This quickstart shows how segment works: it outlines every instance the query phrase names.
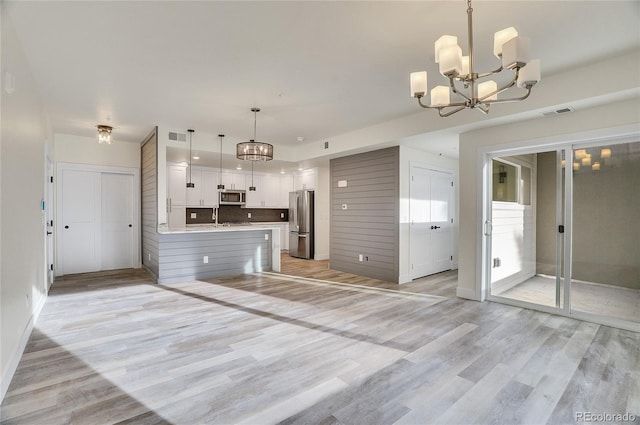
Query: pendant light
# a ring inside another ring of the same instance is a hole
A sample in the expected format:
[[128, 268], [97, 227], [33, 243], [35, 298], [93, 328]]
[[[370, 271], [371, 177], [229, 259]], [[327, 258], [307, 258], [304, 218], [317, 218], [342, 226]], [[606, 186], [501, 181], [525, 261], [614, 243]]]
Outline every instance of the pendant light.
[[256, 134], [257, 112], [260, 112], [260, 108], [255, 107], [250, 109], [254, 114], [254, 138], [247, 142], [238, 143], [236, 149], [236, 158], [244, 160], [248, 160], [252, 162], [252, 182], [249, 188], [250, 191], [254, 191], [257, 189], [253, 184], [253, 163], [256, 161], [268, 161], [273, 159], [273, 145], [263, 142], [257, 142]]
[[219, 184], [217, 185], [217, 189], [219, 190], [223, 190], [226, 188], [225, 187], [222, 180], [222, 156], [223, 148], [222, 150], [223, 144], [223, 138], [226, 136], [223, 134], [219, 134], [218, 137], [220, 137], [220, 144], [219, 165]]
[[192, 163], [191, 165], [192, 157], [192, 135], [195, 131], [192, 129], [188, 129], [189, 135], [189, 180], [186, 184], [187, 189], [188, 188], [194, 188], [195, 186], [191, 179], [192, 169]]

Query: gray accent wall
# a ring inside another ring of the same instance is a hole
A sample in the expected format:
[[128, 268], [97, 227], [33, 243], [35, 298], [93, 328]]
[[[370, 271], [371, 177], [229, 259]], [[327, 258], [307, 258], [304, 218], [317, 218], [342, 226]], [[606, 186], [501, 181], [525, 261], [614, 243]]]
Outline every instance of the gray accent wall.
[[[399, 146], [335, 159], [330, 161], [330, 200], [331, 204], [330, 221], [330, 267], [336, 270], [392, 282], [399, 282]], [[339, 181], [346, 181], [347, 187], [338, 187]], [[359, 261], [359, 255], [363, 255], [363, 261]]]
[[[159, 234], [159, 265], [158, 284], [235, 275], [271, 270], [271, 230], [257, 230], [253, 231], [237, 231], [194, 233]], [[208, 256], [208, 263], [204, 263], [204, 256]], [[269, 234], [269, 240], [265, 240], [265, 234]]]
[[143, 143], [141, 149], [141, 202], [142, 224], [142, 265], [157, 278], [159, 269], [158, 264], [158, 248], [157, 215], [158, 206], [157, 199], [157, 144], [157, 126]]

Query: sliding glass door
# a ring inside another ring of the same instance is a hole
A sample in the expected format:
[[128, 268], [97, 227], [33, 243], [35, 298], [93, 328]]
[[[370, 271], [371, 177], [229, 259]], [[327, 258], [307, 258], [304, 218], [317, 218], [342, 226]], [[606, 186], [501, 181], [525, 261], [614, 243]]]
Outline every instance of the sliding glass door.
[[640, 322], [640, 142], [617, 144], [603, 144], [573, 148], [573, 220], [572, 249], [571, 311], [634, 322]]
[[563, 223], [564, 172], [562, 156], [563, 152], [559, 150], [510, 155], [499, 155], [491, 157], [491, 196], [487, 227], [490, 231], [490, 255], [487, 267], [490, 277], [490, 295], [496, 297], [554, 309], [561, 308], [563, 299], [562, 261], [563, 235], [560, 231]]
[[640, 141], [610, 141], [606, 143], [592, 143], [581, 145], [560, 145], [556, 148], [533, 151], [515, 150], [489, 153], [485, 164], [484, 247], [485, 286], [490, 300], [581, 318], [624, 328], [640, 330]]

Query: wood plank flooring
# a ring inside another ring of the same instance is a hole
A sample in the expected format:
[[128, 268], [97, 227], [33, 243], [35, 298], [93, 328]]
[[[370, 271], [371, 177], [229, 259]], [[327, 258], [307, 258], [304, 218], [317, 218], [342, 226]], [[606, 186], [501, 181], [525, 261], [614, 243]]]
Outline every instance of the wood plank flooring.
[[[633, 414], [640, 424], [640, 334], [491, 302], [480, 303], [399, 288], [368, 281], [349, 282], [346, 275], [340, 283], [267, 274], [246, 275], [157, 286], [140, 269], [70, 276], [56, 280], [0, 410], [1, 424], [104, 424], [108, 423], [175, 424], [543, 424], [576, 423], [577, 412]], [[437, 283], [422, 283], [437, 292]]]

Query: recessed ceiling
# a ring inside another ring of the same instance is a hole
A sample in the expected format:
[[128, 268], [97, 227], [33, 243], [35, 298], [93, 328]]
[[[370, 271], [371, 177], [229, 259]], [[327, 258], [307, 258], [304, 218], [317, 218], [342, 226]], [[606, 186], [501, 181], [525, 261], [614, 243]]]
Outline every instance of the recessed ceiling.
[[[115, 141], [140, 142], [156, 124], [176, 129], [191, 128], [212, 134], [225, 133], [230, 141], [249, 139], [253, 134], [252, 106], [259, 106], [257, 137], [281, 148], [321, 140], [415, 113], [420, 109], [409, 95], [408, 76], [411, 71], [426, 69], [435, 85], [445, 83], [434, 63], [433, 43], [441, 34], [455, 34], [466, 52], [466, 1], [378, 2], [189, 2], [185, 1], [101, 2], [50, 2], [3, 2], [19, 37], [56, 133], [94, 136], [95, 124], [113, 124]], [[543, 76], [639, 48], [640, 3], [636, 1], [475, 1], [474, 6], [476, 69], [489, 70], [499, 65], [492, 54], [493, 32], [512, 25], [531, 39], [533, 56], [542, 59]]]

